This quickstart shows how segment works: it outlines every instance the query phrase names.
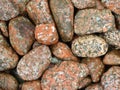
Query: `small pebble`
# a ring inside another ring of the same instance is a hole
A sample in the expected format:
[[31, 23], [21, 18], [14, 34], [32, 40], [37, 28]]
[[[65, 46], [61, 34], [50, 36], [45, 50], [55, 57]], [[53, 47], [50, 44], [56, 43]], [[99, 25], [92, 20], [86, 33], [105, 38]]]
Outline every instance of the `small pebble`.
[[5, 21], [0, 21], [0, 29], [2, 33], [5, 37], [8, 37], [8, 29]]
[[72, 42], [72, 51], [76, 56], [81, 57], [96, 57], [104, 55], [107, 51], [108, 49], [108, 45], [105, 41], [105, 40], [100, 37], [99, 37], [95, 35], [86, 35], [84, 36], [80, 36], [74, 40]]
[[39, 78], [48, 67], [50, 63], [51, 55], [51, 53], [48, 46], [42, 45], [33, 49], [25, 55], [22, 57], [17, 66], [17, 71], [19, 76], [24, 80], [30, 81], [31, 80], [35, 80]]

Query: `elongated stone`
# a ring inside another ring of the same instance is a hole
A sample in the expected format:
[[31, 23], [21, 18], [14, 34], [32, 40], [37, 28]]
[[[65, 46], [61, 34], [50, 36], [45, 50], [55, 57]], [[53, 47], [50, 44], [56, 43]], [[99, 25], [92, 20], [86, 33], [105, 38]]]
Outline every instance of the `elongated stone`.
[[72, 40], [73, 36], [73, 21], [74, 9], [72, 4], [70, 0], [50, 0], [50, 7], [54, 18], [58, 29], [58, 31], [62, 40], [65, 42], [68, 42]]

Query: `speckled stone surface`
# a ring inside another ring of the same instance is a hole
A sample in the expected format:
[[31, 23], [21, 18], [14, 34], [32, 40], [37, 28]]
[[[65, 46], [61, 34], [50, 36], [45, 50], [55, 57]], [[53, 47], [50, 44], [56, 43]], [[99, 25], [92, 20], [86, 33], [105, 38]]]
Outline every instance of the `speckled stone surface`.
[[109, 70], [104, 73], [101, 79], [101, 82], [104, 88], [104, 90], [120, 90], [120, 67], [118, 66], [112, 66]]
[[0, 29], [2, 33], [5, 37], [8, 37], [8, 29], [7, 25], [5, 21], [0, 21]]
[[114, 30], [115, 26], [115, 22], [114, 17], [111, 12], [110, 10], [106, 9], [101, 10], [95, 9], [87, 9], [83, 10], [79, 10], [76, 15], [75, 17], [74, 24], [74, 32], [78, 35], [83, 35], [87, 34], [98, 33], [110, 31]]
[[51, 53], [48, 46], [44, 45], [42, 45], [40, 46], [35, 48], [31, 50], [31, 51], [21, 58], [17, 66], [17, 71], [19, 76], [24, 80], [35, 80], [39, 78], [42, 74], [48, 67], [50, 63], [51, 55]]
[[58, 31], [62, 40], [65, 42], [68, 42], [72, 40], [73, 36], [74, 32], [73, 34], [73, 20], [74, 16], [73, 18], [74, 12], [74, 8], [70, 0], [50, 0], [50, 6], [54, 19], [58, 29]]
[[12, 46], [16, 51], [19, 55], [25, 55], [30, 49], [33, 43], [35, 38], [34, 37], [34, 33], [35, 27], [34, 26], [30, 21], [30, 20], [22, 16], [15, 18], [10, 21], [9, 26], [9, 32], [10, 42]]
[[95, 35], [84, 35], [86, 36], [81, 36], [77, 38], [74, 40], [73, 40], [72, 44], [72, 48], [71, 48], [73, 53], [77, 56], [80, 57], [96, 57], [104, 55], [107, 51], [108, 49], [108, 45], [104, 39]]
[[101, 84], [97, 83], [98, 84], [94, 84], [90, 85], [86, 88], [84, 89], [87, 90], [104, 90], [104, 89]]
[[16, 79], [11, 75], [6, 73], [0, 73], [0, 90], [18, 90], [18, 83]]
[[79, 81], [86, 77], [89, 73], [87, 66], [85, 64], [81, 64], [77, 62], [71, 61], [63, 61], [58, 67], [56, 64], [56, 66], [52, 68], [47, 70], [44, 74], [42, 78], [41, 83], [42, 89], [47, 90], [64, 90], [62, 89], [69, 90], [77, 90], [79, 86]]
[[15, 7], [15, 5], [11, 2], [9, 1], [11, 0], [0, 0], [0, 20], [7, 21], [11, 19], [12, 18], [16, 17], [19, 13], [19, 11], [17, 7]]

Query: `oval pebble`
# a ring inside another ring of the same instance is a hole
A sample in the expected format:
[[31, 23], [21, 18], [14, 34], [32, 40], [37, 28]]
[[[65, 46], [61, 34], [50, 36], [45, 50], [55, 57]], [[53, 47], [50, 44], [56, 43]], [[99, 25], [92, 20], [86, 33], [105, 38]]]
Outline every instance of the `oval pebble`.
[[0, 73], [0, 90], [18, 90], [18, 83], [16, 79], [11, 75], [6, 73]]
[[17, 66], [17, 71], [19, 76], [24, 80], [35, 80], [37, 79], [42, 75], [46, 68], [48, 68], [48, 67], [50, 63], [51, 55], [51, 51], [50, 53], [49, 47], [45, 46], [46, 45], [42, 45], [40, 46], [39, 46], [33, 49], [28, 53], [24, 56], [22, 57]]
[[25, 55], [30, 49], [33, 43], [35, 38], [34, 37], [34, 32], [35, 28], [33, 24], [26, 18], [22, 16], [15, 18], [10, 21], [9, 26], [9, 32], [10, 42], [12, 46], [16, 51], [19, 55]]
[[108, 45], [105, 41], [105, 40], [100, 37], [99, 37], [95, 35], [84, 35], [86, 36], [81, 36], [77, 38], [74, 40], [73, 39], [72, 46], [72, 51], [76, 56], [83, 57], [96, 57], [104, 55], [107, 51], [108, 49]]
[[83, 10], [79, 10], [76, 15], [75, 17], [74, 24], [74, 32], [78, 35], [83, 35], [87, 34], [98, 33], [110, 31], [114, 30], [115, 26], [115, 22], [114, 17], [111, 12], [110, 10], [106, 9], [101, 10], [95, 9], [87, 9]]

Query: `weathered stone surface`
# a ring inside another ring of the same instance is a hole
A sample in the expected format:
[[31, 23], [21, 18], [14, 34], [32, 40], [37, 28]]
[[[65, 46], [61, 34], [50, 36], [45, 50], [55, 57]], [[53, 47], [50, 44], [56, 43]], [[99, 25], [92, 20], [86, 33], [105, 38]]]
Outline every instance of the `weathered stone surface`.
[[91, 85], [84, 89], [87, 90], [104, 90], [102, 86], [98, 83], [99, 84], [93, 84]]
[[87, 66], [90, 72], [91, 77], [93, 82], [99, 82], [100, 79], [103, 73], [104, 69], [104, 65], [101, 60], [101, 58], [97, 58], [99, 57], [95, 58], [86, 58], [81, 61], [86, 64], [87, 64]]
[[85, 78], [84, 79], [80, 81], [79, 85], [79, 89], [81, 89], [87, 86], [92, 82], [91, 78], [87, 77]]
[[48, 24], [53, 23], [53, 20], [51, 15], [50, 12], [48, 5], [48, 0], [31, 0], [27, 5], [27, 10], [29, 17], [33, 20], [36, 25], [41, 24]]
[[10, 21], [9, 26], [9, 32], [10, 42], [12, 46], [16, 51], [19, 55], [24, 55], [28, 52], [31, 47], [33, 43], [35, 38], [34, 37], [34, 29], [35, 29], [33, 24], [26, 18], [22, 16], [15, 18]]
[[109, 52], [105, 55], [105, 56], [103, 60], [103, 63], [107, 65], [120, 65], [120, 50], [113, 50]]
[[17, 66], [17, 71], [19, 76], [24, 80], [35, 80], [37, 79], [42, 75], [46, 68], [48, 68], [48, 67], [50, 63], [51, 55], [51, 53], [48, 47], [44, 45], [42, 45], [40, 46], [35, 48], [28, 53], [26, 55], [22, 57]]
[[8, 29], [5, 21], [0, 21], [0, 29], [2, 33], [5, 37], [8, 37], [8, 30], [6, 29]]
[[104, 38], [108, 44], [112, 45], [119, 49], [120, 47], [120, 30], [116, 30], [114, 31], [107, 32], [104, 34]]
[[41, 87], [40, 81], [38, 80], [34, 81], [31, 81], [23, 83], [22, 86], [21, 90], [42, 90]]
[[60, 42], [58, 42], [58, 43], [51, 46], [51, 50], [53, 54], [54, 55], [58, 58], [62, 60], [72, 60], [77, 61], [79, 59], [77, 57], [73, 55], [72, 51], [70, 49], [67, 45], [67, 44]]
[[11, 75], [6, 73], [0, 73], [0, 90], [18, 90], [18, 83], [16, 79]]
[[25, 13], [26, 9], [26, 4], [31, 0], [10, 0], [13, 4], [14, 2], [14, 6], [15, 4], [17, 8], [18, 6], [20, 13], [21, 14]]
[[42, 89], [47, 90], [64, 90], [62, 89], [69, 90], [77, 90], [79, 86], [79, 81], [86, 77], [89, 73], [87, 66], [85, 64], [81, 64], [77, 62], [71, 61], [63, 61], [59, 66], [57, 65], [54, 67], [47, 70], [46, 71], [43, 75], [41, 82], [41, 85]]
[[93, 7], [95, 7], [96, 3], [95, 1], [97, 0], [71, 0], [74, 6], [79, 9], [83, 9]]
[[41, 25], [37, 25], [35, 31], [35, 37], [38, 42], [43, 44], [48, 45], [56, 44], [58, 41], [58, 37], [59, 39], [57, 31], [54, 24], [39, 24]]
[[82, 35], [94, 33], [98, 33], [110, 31], [114, 30], [115, 26], [115, 22], [114, 17], [111, 12], [110, 10], [106, 9], [101, 10], [95, 9], [86, 9], [84, 10], [79, 10], [75, 17], [74, 26], [74, 32], [78, 35]]
[[81, 36], [77, 38], [74, 40], [73, 39], [72, 46], [72, 52], [76, 55], [80, 57], [96, 57], [104, 55], [107, 51], [108, 49], [108, 45], [105, 41], [105, 40], [100, 37], [99, 37], [95, 35], [84, 35], [86, 36]]
[[19, 10], [13, 5], [14, 4], [9, 1], [11, 0], [0, 0], [0, 20], [6, 21], [10, 20], [10, 19], [15, 17], [19, 14]]
[[58, 29], [58, 31], [62, 40], [65, 42], [68, 42], [72, 40], [73, 36], [73, 21], [74, 9], [72, 4], [70, 0], [50, 0], [50, 7], [54, 18]]
[[104, 88], [104, 90], [120, 90], [120, 67], [118, 66], [114, 66], [112, 67], [108, 70], [108, 71], [104, 73], [102, 77], [101, 82]]
[[18, 62], [18, 56], [17, 55], [12, 49], [7, 42], [4, 37], [0, 34], [0, 71], [3, 71], [15, 68]]
[[109, 9], [117, 14], [119, 14], [120, 16], [120, 0], [101, 0], [102, 3]]

